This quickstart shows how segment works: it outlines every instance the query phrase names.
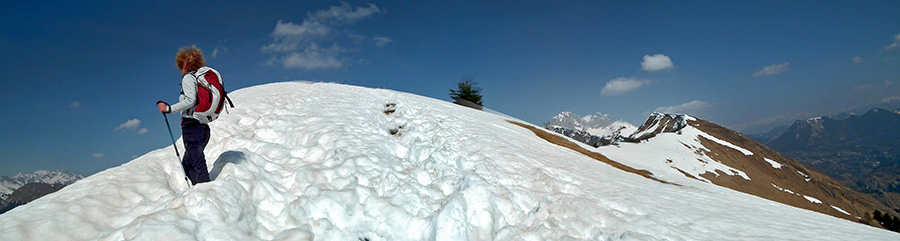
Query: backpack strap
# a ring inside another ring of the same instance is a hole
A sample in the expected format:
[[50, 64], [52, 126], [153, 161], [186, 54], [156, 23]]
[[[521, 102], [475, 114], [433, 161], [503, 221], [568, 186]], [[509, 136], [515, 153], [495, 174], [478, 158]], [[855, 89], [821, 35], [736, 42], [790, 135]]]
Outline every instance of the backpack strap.
[[[235, 108], [232, 101], [228, 96], [227, 94], [227, 90], [226, 93], [223, 93], [223, 96], [229, 104], [229, 105], [231, 108]], [[223, 87], [224, 89], [224, 86]]]

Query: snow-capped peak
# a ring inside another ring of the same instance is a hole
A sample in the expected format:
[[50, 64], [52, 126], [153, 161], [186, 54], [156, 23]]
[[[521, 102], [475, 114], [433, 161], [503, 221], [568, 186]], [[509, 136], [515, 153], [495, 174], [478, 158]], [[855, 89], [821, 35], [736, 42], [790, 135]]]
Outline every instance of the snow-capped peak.
[[617, 132], [624, 134], [631, 133], [638, 128], [625, 121], [615, 119], [608, 115], [599, 112], [592, 115], [582, 117], [571, 112], [562, 112], [554, 117], [547, 123], [547, 127], [558, 127], [573, 130], [586, 132], [591, 135], [599, 137], [605, 137], [610, 136]]
[[29, 174], [19, 173], [11, 177], [5, 176], [0, 177], [0, 196], [7, 196], [20, 187], [26, 184], [31, 183], [63, 184], [68, 185], [85, 177], [75, 174], [67, 170], [63, 169], [57, 171], [39, 170]]
[[650, 138], [658, 134], [663, 133], [677, 132], [688, 125], [687, 121], [697, 119], [693, 117], [685, 114], [676, 114], [653, 112], [648, 118], [629, 138], [634, 141], [638, 141]]

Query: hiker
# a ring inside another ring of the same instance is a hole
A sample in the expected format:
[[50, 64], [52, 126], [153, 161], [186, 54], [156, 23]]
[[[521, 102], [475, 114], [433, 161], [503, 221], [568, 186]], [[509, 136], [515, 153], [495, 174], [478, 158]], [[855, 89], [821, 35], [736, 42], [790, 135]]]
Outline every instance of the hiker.
[[181, 90], [178, 103], [171, 105], [161, 101], [157, 103], [160, 112], [167, 114], [175, 112], [181, 112], [181, 123], [185, 153], [181, 163], [186, 175], [194, 185], [198, 183], [209, 182], [210, 178], [204, 154], [204, 150], [210, 140], [210, 129], [207, 123], [213, 120], [199, 120], [195, 112], [200, 101], [197, 94], [198, 90], [198, 79], [209, 72], [218, 79], [220, 85], [221, 77], [218, 72], [206, 66], [201, 50], [194, 46], [179, 48], [175, 61], [182, 75]]

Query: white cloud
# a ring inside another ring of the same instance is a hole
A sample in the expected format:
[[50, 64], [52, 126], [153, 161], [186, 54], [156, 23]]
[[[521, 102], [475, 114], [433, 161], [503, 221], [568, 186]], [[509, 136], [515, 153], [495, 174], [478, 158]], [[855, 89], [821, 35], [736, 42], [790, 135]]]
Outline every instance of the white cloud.
[[852, 61], [856, 64], [864, 63], [865, 61], [866, 60], [861, 57], [857, 56], [853, 58]]
[[684, 103], [676, 106], [666, 107], [659, 107], [655, 109], [656, 112], [669, 113], [695, 113], [699, 111], [703, 110], [713, 105], [712, 104], [702, 101], [695, 100], [690, 102]]
[[668, 56], [661, 54], [657, 54], [655, 55], [645, 55], [641, 64], [642, 70], [649, 71], [657, 71], [661, 70], [675, 68], [671, 60]]
[[332, 30], [332, 28], [323, 24], [319, 22], [306, 20], [300, 25], [295, 24], [290, 22], [282, 22], [282, 20], [279, 20], [276, 25], [276, 26], [271, 35], [277, 37], [289, 37], [308, 38], [314, 36], [323, 36], [329, 34]]
[[148, 132], [148, 129], [146, 128], [142, 128], [138, 130], [137, 133], [138, 134], [144, 134]]
[[652, 81], [646, 80], [623, 78], [625, 77], [619, 77], [621, 78], [614, 79], [607, 82], [601, 91], [601, 94], [605, 96], [614, 96], [629, 92], [639, 88], [645, 85], [648, 85], [652, 83]]
[[382, 36], [377, 36], [372, 39], [375, 41], [375, 45], [379, 47], [382, 47], [394, 41], [390, 38]]
[[221, 53], [227, 52], [228, 50], [228, 48], [224, 47], [217, 47], [213, 50], [212, 55], [212, 57], [216, 57]]
[[854, 87], [854, 89], [861, 90], [865, 89], [869, 89], [873, 88], [873, 85], [871, 84], [865, 84], [861, 85], [858, 85]]
[[95, 153], [91, 155], [96, 158], [101, 158], [105, 156], [105, 154], [101, 152], [102, 153]]
[[321, 22], [332, 25], [345, 25], [352, 24], [364, 18], [371, 16], [376, 13], [380, 13], [383, 11], [374, 4], [369, 3], [367, 7], [354, 7], [345, 2], [341, 2], [341, 6], [333, 6], [326, 10], [320, 10], [313, 13], [308, 13], [307, 15], [309, 20], [314, 21]]
[[900, 96], [892, 96], [884, 98], [882, 100], [883, 103], [900, 102]]
[[132, 119], [127, 121], [126, 122], [121, 124], [116, 128], [115, 127], [114, 131], [118, 131], [123, 129], [132, 130], [136, 129], [140, 126], [141, 122], [140, 120], [136, 119]]
[[782, 73], [787, 71], [790, 65], [789, 63], [785, 63], [781, 64], [775, 64], [764, 67], [763, 69], [753, 74], [753, 76], [759, 76], [774, 75]]
[[301, 68], [306, 70], [315, 69], [337, 68], [343, 66], [338, 55], [345, 51], [335, 44], [330, 48], [324, 49], [315, 44], [312, 44], [301, 53], [295, 52], [289, 54], [282, 59], [281, 62], [286, 68]]
[[885, 47], [885, 50], [889, 50], [897, 48], [900, 48], [900, 34], [898, 34], [894, 36], [894, 40], [893, 43]]
[[69, 108], [73, 109], [81, 107], [80, 103], [77, 101], [75, 101], [69, 104]]
[[[300, 24], [279, 20], [271, 34], [272, 42], [262, 47], [261, 51], [270, 53], [274, 55], [266, 64], [278, 65], [288, 68], [297, 68], [306, 70], [336, 68], [343, 66], [341, 53], [360, 51], [362, 43], [370, 39], [374, 40], [376, 46], [381, 47], [394, 41], [388, 37], [378, 36], [372, 38], [355, 33], [346, 27], [374, 15], [385, 12], [374, 4], [368, 4], [364, 6], [352, 6], [344, 1], [339, 5], [312, 12], [308, 12], [306, 18]], [[333, 46], [326, 48], [319, 46]]]
[[318, 38], [326, 36], [332, 32], [332, 28], [324, 25], [318, 22], [304, 21], [302, 25], [298, 25], [290, 22], [283, 22], [279, 20], [271, 35], [275, 40], [274, 42], [262, 48], [263, 51], [278, 52], [289, 52], [298, 49], [298, 46], [305, 41], [310, 41], [314, 38]]

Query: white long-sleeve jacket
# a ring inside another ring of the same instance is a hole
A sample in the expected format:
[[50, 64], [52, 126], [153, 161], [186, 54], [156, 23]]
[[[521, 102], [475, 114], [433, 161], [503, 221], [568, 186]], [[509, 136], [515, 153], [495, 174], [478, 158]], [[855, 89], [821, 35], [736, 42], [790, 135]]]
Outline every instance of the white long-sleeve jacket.
[[205, 66], [196, 71], [188, 73], [183, 76], [181, 85], [182, 89], [179, 98], [179, 102], [169, 106], [168, 113], [181, 112], [181, 117], [194, 119], [193, 114], [197, 104], [197, 79], [196, 75], [201, 75], [213, 69]]

